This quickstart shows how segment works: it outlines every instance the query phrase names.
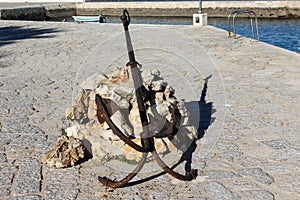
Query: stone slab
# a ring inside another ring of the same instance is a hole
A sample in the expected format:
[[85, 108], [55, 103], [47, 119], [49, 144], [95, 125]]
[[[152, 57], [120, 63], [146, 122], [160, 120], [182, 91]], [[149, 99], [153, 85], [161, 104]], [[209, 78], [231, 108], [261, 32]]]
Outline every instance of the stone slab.
[[[131, 186], [117, 189], [107, 189], [98, 182], [97, 177], [102, 176], [121, 178], [128, 173], [119, 169], [133, 169], [134, 165], [126, 163], [122, 166], [107, 166], [105, 162], [91, 159], [71, 168], [61, 169], [51, 169], [41, 164], [40, 158], [56, 141], [57, 137], [61, 135], [61, 128], [68, 127], [68, 121], [64, 118], [66, 109], [71, 105], [77, 92], [76, 85], [95, 72], [106, 72], [117, 66], [122, 66], [128, 62], [122, 24], [83, 24], [52, 22], [3, 21], [1, 22], [0, 93], [0, 106], [5, 112], [0, 113], [0, 135], [1, 143], [0, 174], [1, 180], [0, 199], [123, 199], [133, 197], [137, 199], [166, 199], [170, 197], [174, 199], [218, 199], [222, 198], [235, 199], [254, 197], [260, 199], [300, 199], [299, 190], [299, 108], [299, 96], [300, 54], [242, 37], [236, 39], [228, 38], [227, 32], [210, 26], [202, 27], [184, 26], [130, 25], [130, 31], [137, 60], [143, 64], [143, 68], [162, 68], [168, 82], [174, 85], [177, 95], [188, 103], [195, 104], [202, 98], [201, 108], [206, 112], [199, 121], [211, 123], [201, 126], [202, 138], [196, 142], [197, 146], [193, 153], [191, 166], [199, 169], [199, 176], [191, 182], [180, 182], [168, 175], [161, 175], [151, 179], [145, 179], [161, 172], [155, 163], [147, 163], [144, 169], [133, 181]], [[184, 165], [179, 165], [175, 171], [184, 172]], [[203, 89], [203, 79], [207, 80], [206, 93]]]

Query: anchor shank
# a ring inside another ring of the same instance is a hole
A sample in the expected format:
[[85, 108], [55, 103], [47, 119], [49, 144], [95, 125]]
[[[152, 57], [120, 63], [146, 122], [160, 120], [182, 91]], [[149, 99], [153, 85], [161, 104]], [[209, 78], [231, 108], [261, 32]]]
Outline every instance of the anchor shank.
[[140, 69], [139, 68], [139, 63], [135, 59], [134, 51], [132, 45], [128, 27], [130, 22], [130, 17], [128, 11], [125, 9], [121, 18], [124, 28], [129, 59], [127, 66], [130, 66], [133, 80], [138, 107], [140, 119], [142, 126], [142, 133], [140, 133], [141, 140], [142, 146], [140, 146], [125, 136], [112, 121], [110, 118], [113, 109], [109, 109], [109, 105], [112, 106], [111, 102], [103, 98], [96, 93], [97, 117], [100, 123], [105, 121], [115, 134], [122, 140], [127, 144], [136, 150], [143, 153], [142, 159], [136, 168], [129, 174], [124, 178], [118, 181], [105, 177], [98, 177], [99, 181], [104, 185], [109, 187], [116, 188], [124, 186], [137, 175], [144, 165], [148, 154], [150, 151], [154, 159], [161, 168], [167, 173], [176, 178], [180, 180], [186, 181], [190, 181], [196, 178], [199, 172], [195, 169], [187, 170], [185, 175], [175, 172], [173, 168], [168, 167], [160, 157], [157, 152], [155, 148], [154, 141], [154, 135], [150, 133], [148, 120], [144, 102], [144, 90], [143, 82]]
[[121, 18], [124, 28], [126, 41], [127, 49], [128, 50], [129, 62], [127, 65], [131, 67], [132, 76], [135, 89], [135, 92], [137, 100], [140, 118], [140, 120], [142, 124], [143, 130], [141, 134], [140, 135], [142, 141], [142, 145], [147, 152], [151, 152], [152, 151], [154, 146], [154, 142], [153, 135], [151, 135], [149, 129], [148, 124], [148, 120], [146, 110], [144, 104], [142, 86], [143, 88], [143, 83], [140, 70], [138, 67], [138, 63], [135, 58], [134, 51], [132, 45], [128, 27], [130, 22], [130, 17], [128, 11], [125, 9]]

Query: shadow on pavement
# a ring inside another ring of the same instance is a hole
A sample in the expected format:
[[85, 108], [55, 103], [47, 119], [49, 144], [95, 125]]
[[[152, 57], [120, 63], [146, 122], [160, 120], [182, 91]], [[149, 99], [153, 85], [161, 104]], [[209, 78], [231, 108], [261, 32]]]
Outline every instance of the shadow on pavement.
[[0, 46], [2, 46], [13, 43], [19, 40], [29, 39], [33, 38], [37, 39], [42, 38], [50, 38], [54, 37], [54, 35], [50, 35], [48, 34], [59, 32], [59, 30], [51, 28], [28, 28], [25, 26], [9, 26], [5, 27], [0, 27]]
[[[192, 123], [198, 123], [194, 125], [199, 128], [198, 129], [197, 134], [198, 132], [197, 138], [198, 140], [202, 138], [205, 134], [205, 132], [215, 119], [211, 115], [217, 111], [213, 108], [213, 103], [211, 102], [206, 102], [205, 98], [207, 93], [208, 84], [208, 80], [210, 79], [212, 75], [210, 75], [204, 79], [204, 85], [201, 94], [200, 101], [196, 101], [188, 102], [185, 105], [188, 111], [191, 115], [189, 116], [198, 116], [197, 119], [191, 119]], [[174, 170], [177, 166], [185, 161], [185, 169], [186, 173], [187, 173], [191, 172], [192, 168], [191, 166], [192, 162], [192, 155], [196, 149], [197, 145], [195, 139], [190, 145], [187, 150], [183, 153], [180, 160], [170, 168]], [[134, 181], [130, 182], [123, 186], [124, 187], [132, 186], [146, 182], [156, 178], [162, 175], [166, 174], [166, 172], [162, 172], [143, 179], [136, 181]], [[199, 110], [200, 114], [196, 113], [192, 113]]]

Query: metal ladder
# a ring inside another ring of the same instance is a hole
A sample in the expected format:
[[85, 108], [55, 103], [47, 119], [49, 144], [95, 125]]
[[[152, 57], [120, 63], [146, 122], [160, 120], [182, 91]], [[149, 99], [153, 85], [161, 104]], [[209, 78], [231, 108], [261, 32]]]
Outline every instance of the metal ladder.
[[234, 11], [228, 15], [228, 33], [230, 38], [231, 36], [231, 32], [230, 28], [231, 22], [231, 16], [232, 18], [232, 22], [233, 28], [234, 38], [236, 38], [236, 32], [235, 21], [235, 17], [240, 14], [247, 13], [250, 18], [251, 27], [252, 33], [252, 39], [255, 39], [254, 29], [253, 22], [253, 17], [255, 18], [255, 22], [256, 36], [258, 41], [260, 40], [259, 37], [258, 26], [257, 17], [256, 13], [250, 10], [237, 10], [239, 11]]

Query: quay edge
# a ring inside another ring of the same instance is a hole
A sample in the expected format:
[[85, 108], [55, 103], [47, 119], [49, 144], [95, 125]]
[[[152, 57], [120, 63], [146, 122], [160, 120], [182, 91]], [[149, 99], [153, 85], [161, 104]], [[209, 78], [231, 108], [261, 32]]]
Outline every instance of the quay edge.
[[[94, 2], [72, 3], [49, 3], [29, 4], [27, 3], [21, 4], [17, 7], [1, 7], [1, 0], [0, 3], [0, 19], [9, 20], [53, 20], [58, 19], [61, 17], [76, 15], [97, 15], [101, 14], [109, 16], [119, 16], [124, 8], [130, 9], [131, 15], [134, 16], [153, 16], [157, 17], [162, 16], [187, 17], [192, 17], [192, 13], [197, 13], [199, 4], [198, 1], [179, 1], [173, 2], [169, 1], [153, 2]], [[206, 1], [208, 2], [203, 1], [203, 12], [208, 14], [209, 17], [227, 17], [229, 13], [235, 10], [252, 10], [261, 18], [300, 18], [300, 1]]]
[[[182, 1], [170, 2], [163, 1], [165, 2], [101, 2], [79, 3], [76, 6], [78, 15], [99, 14], [118, 16], [121, 10], [125, 8], [130, 9], [132, 16], [157, 16], [155, 17], [163, 16], [190, 17], [199, 10], [199, 1]], [[208, 13], [208, 17], [227, 17], [229, 13], [235, 10], [252, 10], [261, 18], [300, 18], [300, 1], [230, 1], [202, 1], [203, 13]]]

